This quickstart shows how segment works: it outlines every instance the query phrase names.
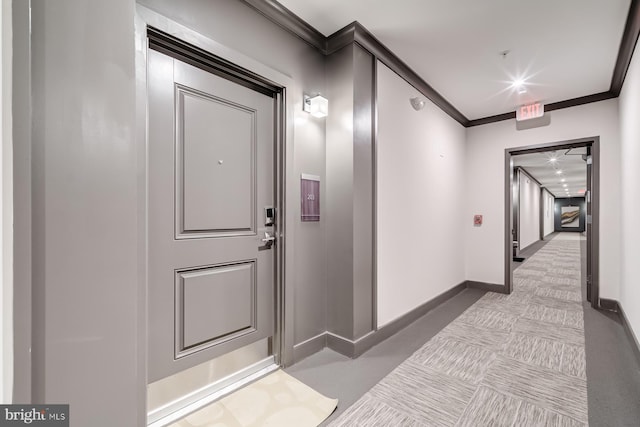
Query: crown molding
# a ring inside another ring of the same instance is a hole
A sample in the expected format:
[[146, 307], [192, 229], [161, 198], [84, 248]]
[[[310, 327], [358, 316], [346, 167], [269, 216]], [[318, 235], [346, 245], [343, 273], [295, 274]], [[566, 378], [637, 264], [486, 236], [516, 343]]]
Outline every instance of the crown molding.
[[304, 41], [310, 45], [325, 53], [325, 49], [326, 37], [316, 29], [281, 4], [274, 0], [241, 0], [245, 3], [273, 22]]
[[597, 102], [609, 99], [615, 98], [618, 96], [611, 91], [603, 92], [561, 101], [545, 105], [544, 108], [545, 112], [557, 110], [582, 105], [589, 103]]
[[615, 67], [613, 73], [610, 90], [616, 97], [620, 94], [633, 54], [640, 32], [640, 0], [631, 0], [631, 3], [617, 58]]
[[469, 121], [466, 117], [431, 86], [416, 73], [404, 62], [382, 43], [370, 32], [356, 20], [342, 29], [331, 35], [327, 39], [327, 54], [330, 54], [354, 42], [361, 46], [388, 67], [400, 76], [455, 120], [466, 127]]
[[[323, 55], [329, 55], [351, 43], [357, 43], [404, 79], [454, 119], [465, 127], [472, 127], [516, 118], [515, 111], [471, 120], [466, 117], [364, 27], [356, 21], [327, 37], [275, 0], [241, 0], [275, 23], [320, 51]], [[571, 107], [618, 97], [622, 88], [640, 32], [640, 0], [631, 0], [630, 7], [613, 74], [609, 91], [584, 96], [545, 105], [545, 112]]]
[[[544, 111], [547, 112], [577, 106], [589, 103], [610, 99], [618, 97], [610, 91], [605, 92], [589, 95], [553, 103], [544, 105]], [[516, 118], [516, 112], [510, 112], [478, 119], [469, 120], [467, 127], [471, 127], [508, 120]]]
[[504, 113], [492, 116], [476, 119], [471, 120], [467, 123], [466, 127], [471, 127], [476, 126], [508, 120], [516, 118], [516, 111], [511, 111], [513, 112]]

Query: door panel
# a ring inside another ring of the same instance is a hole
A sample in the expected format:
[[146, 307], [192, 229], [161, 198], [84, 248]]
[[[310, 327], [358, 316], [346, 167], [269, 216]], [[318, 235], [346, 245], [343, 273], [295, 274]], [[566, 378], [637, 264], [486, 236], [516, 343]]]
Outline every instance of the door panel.
[[255, 232], [255, 178], [253, 173], [255, 168], [256, 134], [256, 111], [245, 108], [222, 99], [195, 93], [182, 86], [178, 86], [176, 96], [178, 102], [176, 119], [178, 146], [178, 188], [183, 196], [178, 199], [178, 213], [182, 213], [181, 233], [250, 231]]
[[[177, 331], [176, 335], [177, 351], [181, 352], [202, 344], [231, 339], [255, 331], [256, 327], [255, 311], [256, 295], [255, 270], [255, 261], [230, 266], [226, 265], [193, 271], [177, 272], [177, 291], [176, 296], [177, 306], [176, 317]], [[222, 301], [235, 310], [211, 310], [212, 301]]]
[[149, 383], [261, 340], [268, 346], [267, 338], [273, 335], [274, 311], [274, 251], [265, 247], [261, 239], [272, 227], [263, 226], [263, 207], [274, 205], [274, 99], [150, 49], [148, 58], [149, 134], [148, 192], [149, 196], [149, 276], [148, 299], [149, 309], [148, 367]]

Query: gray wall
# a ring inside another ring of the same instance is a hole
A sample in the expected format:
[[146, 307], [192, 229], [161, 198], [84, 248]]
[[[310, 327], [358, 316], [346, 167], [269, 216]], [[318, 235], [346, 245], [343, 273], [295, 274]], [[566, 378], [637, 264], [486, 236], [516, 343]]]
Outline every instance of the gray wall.
[[14, 249], [14, 308], [13, 312], [14, 332], [14, 372], [13, 401], [18, 402], [29, 402], [31, 398], [31, 327], [32, 323], [31, 290], [31, 238], [31, 125], [30, 103], [31, 97], [30, 30], [29, 25], [30, 1], [16, 0], [12, 3], [13, 33], [13, 94], [12, 99], [14, 158]]
[[[31, 149], [33, 217], [32, 221], [33, 361], [32, 401], [38, 403], [70, 403], [73, 426], [143, 425], [145, 413], [144, 394], [145, 373], [138, 368], [139, 353], [138, 266], [138, 175], [135, 134], [134, 0], [66, 0], [62, 1], [32, 0], [32, 144]], [[29, 23], [21, 21], [14, 24], [22, 28]]]
[[344, 123], [353, 116], [353, 63], [354, 45], [348, 45], [327, 58], [328, 94], [331, 104], [331, 113], [327, 118], [326, 168], [327, 172], [327, 234], [329, 243], [327, 263], [328, 283], [327, 330], [342, 337], [353, 338], [353, 222], [353, 128]]
[[[144, 239], [144, 223], [140, 215], [140, 175], [144, 161], [136, 144], [134, 36], [135, 0], [63, 0], [59, 1], [33, 0], [32, 77], [29, 83], [26, 2], [18, 2], [15, 25], [17, 66], [18, 77], [13, 85], [22, 96], [14, 105], [16, 123], [29, 124], [28, 107], [18, 101], [28, 99], [32, 89], [32, 128], [18, 131], [16, 141], [25, 141], [25, 149], [16, 150], [16, 188], [24, 189], [25, 199], [15, 201], [20, 215], [16, 229], [16, 254], [17, 259], [16, 276], [16, 344], [16, 400], [71, 404], [72, 426], [129, 426], [146, 424], [145, 392], [146, 386], [144, 331], [144, 295], [139, 292], [144, 261], [139, 245]], [[147, 0], [141, 3], [221, 43], [293, 78], [287, 95], [293, 106], [294, 138], [291, 142], [294, 174], [309, 173], [325, 178], [325, 124], [302, 113], [302, 94], [324, 92], [324, 58], [316, 50], [274, 24], [238, 0], [190, 1]], [[299, 180], [290, 187], [288, 205], [297, 220], [289, 224], [290, 251], [287, 263], [293, 267], [293, 294], [295, 298], [295, 339], [296, 343], [326, 331], [326, 256], [325, 223], [301, 224], [299, 220]], [[324, 190], [321, 194], [322, 218], [326, 218]], [[32, 346], [32, 366], [28, 359], [28, 349]], [[30, 131], [33, 135], [31, 147], [28, 143]], [[100, 389], [99, 396], [89, 391]]]
[[327, 189], [328, 220], [327, 231], [329, 244], [328, 249], [328, 324], [327, 331], [352, 341], [364, 336], [373, 329], [373, 205], [373, 126], [374, 68], [373, 56], [356, 44], [351, 44], [330, 55], [327, 59], [328, 94], [332, 106], [331, 113], [327, 119]]
[[[556, 232], [581, 232], [585, 231], [586, 223], [586, 207], [584, 198], [572, 198], [555, 198], [554, 215], [554, 227]], [[580, 213], [579, 228], [563, 228], [561, 222], [561, 206], [578, 205], [580, 208]]]
[[[292, 78], [293, 86], [288, 89], [287, 97], [293, 100], [294, 116], [294, 139], [289, 148], [293, 148], [293, 182], [288, 182], [287, 208], [292, 220], [288, 225], [288, 238], [287, 265], [293, 268], [287, 286], [293, 288], [294, 308], [294, 325], [293, 342], [297, 344], [324, 332], [326, 328], [326, 237], [325, 232], [327, 212], [325, 206], [325, 120], [314, 118], [302, 111], [302, 94], [325, 93], [324, 57], [318, 51], [265, 18], [240, 0], [184, 0], [179, 2], [171, 0], [138, 0], [138, 3], [196, 31], [211, 39], [258, 61]], [[319, 223], [301, 223], [300, 218], [300, 173], [316, 175], [321, 177], [321, 219]]]
[[357, 339], [367, 334], [373, 329], [375, 324], [374, 313], [374, 279], [373, 274], [374, 254], [373, 250], [374, 222], [374, 138], [374, 123], [373, 119], [375, 83], [374, 70], [374, 57], [367, 51], [355, 43], [354, 48], [354, 76], [353, 147], [354, 156], [353, 171], [353, 228], [354, 260], [353, 271], [354, 314], [353, 337]]

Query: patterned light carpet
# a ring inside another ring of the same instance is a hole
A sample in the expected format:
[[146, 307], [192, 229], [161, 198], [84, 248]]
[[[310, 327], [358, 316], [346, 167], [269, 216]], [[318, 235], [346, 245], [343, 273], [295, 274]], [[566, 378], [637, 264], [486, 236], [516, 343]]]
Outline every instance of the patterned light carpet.
[[488, 293], [376, 385], [332, 423], [331, 427], [352, 426], [587, 426], [588, 422], [583, 319], [580, 272], [580, 237], [578, 233], [560, 233], [514, 272], [514, 289], [511, 295]]

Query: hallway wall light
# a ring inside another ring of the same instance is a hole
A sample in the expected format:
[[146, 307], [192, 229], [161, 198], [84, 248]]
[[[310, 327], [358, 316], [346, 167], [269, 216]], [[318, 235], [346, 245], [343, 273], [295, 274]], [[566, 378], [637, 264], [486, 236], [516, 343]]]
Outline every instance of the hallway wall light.
[[328, 100], [319, 94], [313, 97], [306, 95], [303, 96], [303, 110], [311, 114], [312, 116], [321, 118], [322, 117], [326, 117], [328, 114]]

